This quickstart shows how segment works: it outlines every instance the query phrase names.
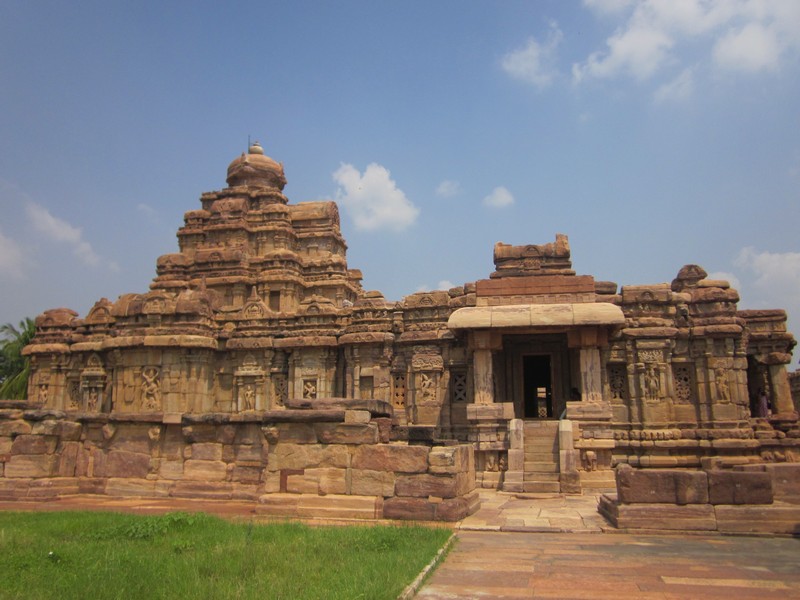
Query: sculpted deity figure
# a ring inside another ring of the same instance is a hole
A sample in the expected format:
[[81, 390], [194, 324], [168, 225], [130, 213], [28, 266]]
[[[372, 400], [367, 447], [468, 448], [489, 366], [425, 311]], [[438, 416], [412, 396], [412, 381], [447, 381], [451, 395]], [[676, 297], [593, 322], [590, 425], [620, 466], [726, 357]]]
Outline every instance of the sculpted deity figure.
[[143, 403], [146, 408], [151, 409], [156, 409], [160, 407], [161, 398], [160, 397], [160, 391], [159, 372], [156, 367], [146, 367], [142, 373], [143, 381], [141, 385], [143, 396]]
[[727, 378], [725, 370], [721, 368], [717, 368], [715, 371], [715, 377], [718, 401], [730, 401], [730, 392]]
[[315, 399], [317, 396], [317, 391], [316, 382], [309, 380], [305, 380], [303, 388], [303, 399]]
[[253, 384], [246, 385], [243, 393], [244, 405], [244, 410], [254, 410], [255, 390]]
[[98, 390], [95, 388], [91, 388], [88, 395], [87, 410], [90, 411], [96, 411], [99, 397]]
[[645, 397], [652, 400], [659, 398], [661, 389], [659, 377], [656, 371], [655, 365], [651, 364], [647, 366], [645, 373]]

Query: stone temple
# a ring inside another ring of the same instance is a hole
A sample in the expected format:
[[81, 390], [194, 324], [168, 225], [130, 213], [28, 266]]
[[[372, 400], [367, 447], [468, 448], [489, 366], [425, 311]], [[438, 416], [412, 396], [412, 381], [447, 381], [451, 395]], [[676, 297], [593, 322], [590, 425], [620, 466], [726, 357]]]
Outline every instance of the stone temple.
[[476, 509], [476, 486], [514, 492], [592, 492], [615, 489], [615, 466], [700, 471], [800, 461], [800, 433], [786, 369], [795, 343], [782, 310], [737, 310], [738, 292], [695, 265], [683, 266], [670, 284], [622, 286], [574, 272], [566, 235], [544, 245], [494, 245], [494, 271], [485, 279], [443, 291], [412, 293], [397, 303], [361, 287], [362, 272], [348, 267], [337, 205], [331, 201], [291, 204], [284, 194], [285, 170], [256, 143], [229, 165], [225, 189], [204, 193], [177, 233], [180, 251], [160, 257], [150, 291], [99, 300], [83, 318], [70, 309], [50, 309], [36, 319], [37, 335], [25, 351], [32, 361], [28, 403], [0, 409], [0, 497], [43, 497], [69, 493], [252, 499], [263, 513], [457, 520]]

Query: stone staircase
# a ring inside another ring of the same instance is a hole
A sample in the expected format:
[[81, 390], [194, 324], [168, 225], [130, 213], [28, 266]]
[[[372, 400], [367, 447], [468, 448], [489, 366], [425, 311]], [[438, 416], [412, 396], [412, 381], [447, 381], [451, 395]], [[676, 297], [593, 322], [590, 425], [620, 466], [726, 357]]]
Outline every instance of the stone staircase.
[[541, 421], [525, 421], [524, 426], [524, 464], [523, 491], [529, 493], [556, 493], [560, 492], [559, 471], [558, 420], [549, 421], [543, 420]]

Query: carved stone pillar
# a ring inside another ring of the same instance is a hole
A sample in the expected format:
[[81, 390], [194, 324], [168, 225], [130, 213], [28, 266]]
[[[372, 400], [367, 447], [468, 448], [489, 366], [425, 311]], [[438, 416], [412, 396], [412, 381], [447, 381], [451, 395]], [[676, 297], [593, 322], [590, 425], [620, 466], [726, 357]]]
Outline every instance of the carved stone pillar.
[[769, 373], [772, 386], [772, 392], [773, 396], [772, 401], [773, 413], [779, 414], [784, 413], [790, 413], [794, 411], [794, 407], [791, 396], [791, 391], [787, 372], [784, 364], [769, 365]]
[[598, 403], [602, 401], [602, 388], [600, 350], [594, 346], [588, 348], [580, 348], [579, 353], [580, 369], [582, 382], [581, 399], [584, 402]]
[[502, 345], [500, 336], [489, 331], [475, 331], [472, 335], [473, 357], [474, 401], [476, 405], [488, 405], [495, 403], [494, 391], [493, 350], [499, 349]]

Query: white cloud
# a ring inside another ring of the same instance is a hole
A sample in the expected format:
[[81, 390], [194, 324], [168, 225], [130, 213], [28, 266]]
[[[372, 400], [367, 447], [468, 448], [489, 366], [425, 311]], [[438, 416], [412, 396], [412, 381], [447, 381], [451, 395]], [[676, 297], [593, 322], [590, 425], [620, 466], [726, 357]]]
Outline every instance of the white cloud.
[[617, 33], [607, 40], [608, 49], [604, 52], [593, 52], [584, 64], [574, 64], [572, 70], [574, 82], [579, 83], [586, 77], [609, 78], [622, 74], [630, 75], [639, 80], [647, 79], [661, 66], [668, 56], [668, 51], [674, 43], [671, 37], [664, 32], [652, 27], [636, 26]]
[[540, 90], [550, 86], [557, 74], [557, 69], [555, 64], [556, 50], [564, 35], [554, 21], [551, 26], [545, 43], [539, 43], [534, 37], [530, 37], [526, 45], [519, 49], [508, 53], [502, 58], [501, 65], [504, 71], [514, 78], [534, 85]]
[[490, 194], [483, 199], [483, 205], [494, 208], [501, 208], [509, 206], [514, 203], [514, 198], [507, 188], [500, 186], [494, 189]]
[[775, 32], [757, 23], [751, 23], [739, 30], [730, 31], [723, 37], [717, 41], [713, 49], [713, 58], [718, 65], [731, 70], [740, 70], [754, 72], [764, 70], [774, 70], [778, 68], [781, 51], [780, 45]]
[[448, 180], [444, 180], [436, 187], [436, 195], [440, 197], [446, 198], [455, 196], [460, 193], [460, 184], [456, 181]]
[[735, 274], [729, 272], [719, 271], [708, 274], [707, 278], [713, 280], [723, 280], [728, 282], [733, 289], [740, 290], [742, 285], [739, 279]]
[[621, 76], [631, 76], [639, 80], [645, 80], [664, 70], [680, 65], [680, 50], [692, 44], [711, 65], [731, 70], [754, 72], [777, 69], [785, 58], [800, 49], [800, 2], [793, 0], [644, 0], [635, 3], [609, 0], [585, 0], [584, 5], [602, 16], [624, 19], [616, 31], [606, 39], [606, 49], [591, 53], [585, 61], [572, 65], [573, 79], [576, 84], [588, 78], [611, 78]]
[[448, 290], [456, 286], [450, 281], [448, 280], [442, 280], [438, 282], [437, 287], [438, 290]]
[[0, 275], [6, 275], [16, 279], [20, 279], [24, 277], [24, 254], [21, 246], [14, 240], [6, 236], [0, 231]]
[[758, 289], [769, 294], [779, 301], [784, 301], [790, 297], [800, 301], [800, 252], [772, 253], [765, 251], [758, 251], [752, 247], [744, 247], [734, 261], [734, 265], [750, 272], [756, 276], [754, 284]]
[[694, 86], [694, 81], [692, 69], [687, 68], [671, 81], [659, 87], [654, 94], [654, 99], [656, 103], [679, 103], [687, 100], [692, 97]]
[[336, 193], [336, 199], [351, 216], [357, 229], [368, 231], [384, 230], [401, 231], [413, 224], [420, 212], [418, 208], [410, 202], [404, 193], [391, 178], [390, 172], [384, 167], [375, 163], [368, 165], [363, 175], [352, 165], [343, 163], [333, 174], [333, 179], [339, 186]]
[[[29, 202], [26, 206], [26, 212], [33, 226], [37, 231], [53, 241], [71, 245], [74, 253], [84, 263], [91, 266], [96, 266], [101, 263], [101, 259], [94, 251], [89, 243], [82, 239], [82, 232], [80, 228], [75, 227], [67, 222], [54, 216], [45, 208], [33, 202]], [[115, 268], [114, 263], [110, 263], [111, 269]]]

